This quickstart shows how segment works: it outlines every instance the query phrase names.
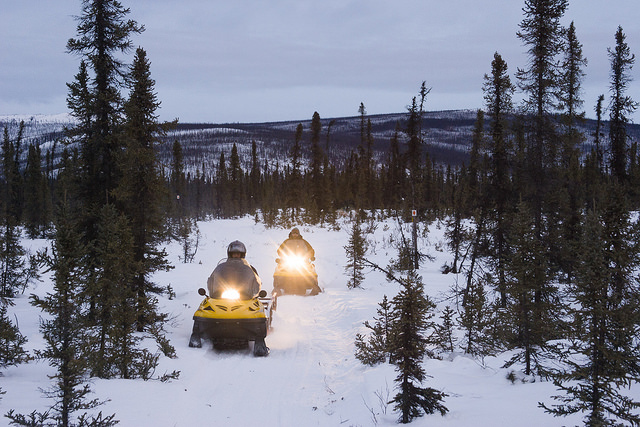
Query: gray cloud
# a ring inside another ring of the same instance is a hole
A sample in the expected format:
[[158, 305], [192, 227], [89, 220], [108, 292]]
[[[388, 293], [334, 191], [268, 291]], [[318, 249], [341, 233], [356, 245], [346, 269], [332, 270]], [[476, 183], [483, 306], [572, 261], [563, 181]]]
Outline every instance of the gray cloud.
[[[134, 37], [134, 43], [145, 48], [152, 63], [151, 71], [162, 106], [160, 113], [163, 120], [178, 117], [183, 121], [257, 121], [309, 119], [315, 110], [323, 117], [356, 115], [362, 101], [370, 114], [404, 111], [424, 79], [432, 89], [426, 107], [430, 110], [483, 107], [482, 93], [483, 75], [489, 72], [493, 53], [498, 51], [508, 63], [511, 74], [526, 63], [526, 54], [515, 34], [522, 19], [523, 0], [454, 0], [450, 1], [400, 0], [393, 2], [377, 0], [275, 0], [264, 2], [254, 0], [216, 1], [121, 0], [131, 11], [130, 17], [147, 27], [145, 32]], [[5, 4], [0, 19], [0, 114], [25, 113], [56, 113], [65, 111], [66, 83], [72, 81], [80, 60], [64, 52], [67, 39], [75, 35], [76, 23], [72, 16], [81, 14], [80, 0], [22, 1]], [[573, 0], [564, 19], [566, 26], [573, 19], [589, 63], [583, 96], [587, 115], [593, 116], [593, 104], [600, 93], [607, 95], [609, 66], [606, 48], [613, 46], [616, 27], [622, 25], [632, 52], [640, 52], [637, 0]], [[640, 101], [638, 65], [633, 71], [634, 81], [628, 94]]]

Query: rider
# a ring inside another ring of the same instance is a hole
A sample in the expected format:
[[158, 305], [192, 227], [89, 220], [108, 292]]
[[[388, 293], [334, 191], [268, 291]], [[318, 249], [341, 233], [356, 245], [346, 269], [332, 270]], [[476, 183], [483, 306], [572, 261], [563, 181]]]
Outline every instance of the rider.
[[277, 251], [278, 256], [281, 257], [288, 255], [294, 255], [299, 256], [306, 261], [315, 261], [315, 252], [311, 245], [304, 239], [302, 237], [298, 228], [293, 228], [289, 234], [289, 236], [280, 246]]
[[241, 242], [236, 240], [229, 244], [227, 250], [228, 259], [217, 265], [207, 281], [207, 285], [210, 296], [215, 298], [220, 296], [226, 288], [231, 288], [235, 289], [242, 295], [247, 298], [251, 298], [258, 294], [261, 288], [261, 281], [255, 268], [248, 263], [245, 258], [246, 254], [246, 246]]
[[[311, 287], [311, 295], [316, 295], [322, 291], [317, 282], [317, 275], [315, 275], [315, 270], [311, 261], [315, 261], [315, 252], [311, 245], [304, 239], [302, 237], [298, 228], [293, 228], [289, 234], [289, 236], [279, 247], [277, 251], [278, 257], [279, 257], [277, 261], [279, 265], [276, 272], [280, 269], [280, 272], [287, 267], [282, 267], [281, 260], [283, 257], [292, 256], [300, 257], [306, 263], [308, 263], [309, 272], [313, 273], [309, 277], [313, 278], [310, 283]], [[276, 286], [274, 276], [274, 287]]]
[[[227, 289], [236, 289], [243, 299], [248, 299], [256, 296], [260, 292], [261, 286], [261, 281], [255, 268], [245, 260], [246, 248], [242, 242], [236, 240], [229, 244], [227, 250], [227, 260], [218, 264], [208, 279], [207, 284], [210, 298], [220, 298], [223, 292]], [[194, 316], [194, 323], [192, 332], [189, 343], [189, 347], [195, 347], [199, 348], [202, 346], [201, 337], [201, 331]], [[254, 355], [261, 356], [265, 356], [270, 352], [265, 343], [264, 337], [257, 336], [254, 342]]]

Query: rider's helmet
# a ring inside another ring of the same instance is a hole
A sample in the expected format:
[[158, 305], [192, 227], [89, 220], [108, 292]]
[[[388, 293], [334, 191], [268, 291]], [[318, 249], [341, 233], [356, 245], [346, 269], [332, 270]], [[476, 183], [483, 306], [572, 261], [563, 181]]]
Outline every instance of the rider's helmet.
[[239, 253], [241, 258], [245, 258], [246, 253], [246, 249], [245, 245], [241, 242], [237, 240], [232, 242], [228, 245], [227, 252], [228, 257], [232, 257], [232, 253]]
[[289, 234], [289, 238], [299, 238], [301, 237], [299, 229], [296, 227], [294, 227]]

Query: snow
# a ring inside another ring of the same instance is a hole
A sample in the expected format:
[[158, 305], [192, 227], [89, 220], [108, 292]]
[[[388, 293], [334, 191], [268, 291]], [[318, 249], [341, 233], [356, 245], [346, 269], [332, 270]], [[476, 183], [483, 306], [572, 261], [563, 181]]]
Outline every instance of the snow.
[[[314, 297], [286, 296], [280, 298], [273, 320], [273, 328], [266, 340], [271, 351], [268, 357], [255, 359], [250, 351], [214, 351], [207, 341], [200, 349], [188, 347], [193, 314], [202, 298], [197, 293], [219, 260], [226, 256], [226, 244], [238, 238], [248, 247], [247, 259], [259, 270], [265, 290], [271, 291], [277, 245], [287, 237], [288, 229], [268, 228], [248, 217], [236, 220], [218, 220], [199, 223], [201, 242], [193, 264], [180, 263], [180, 245], [171, 242], [167, 248], [174, 270], [156, 274], [155, 283], [173, 288], [176, 298], [160, 297], [161, 310], [173, 316], [167, 327], [168, 337], [178, 353], [174, 360], [162, 356], [154, 377], [180, 370], [179, 378], [170, 382], [114, 379], [110, 380], [91, 379], [92, 397], [109, 401], [92, 413], [115, 414], [122, 427], [211, 425], [220, 426], [395, 426], [398, 416], [388, 402], [394, 395], [394, 367], [386, 364], [373, 367], [362, 365], [354, 356], [354, 338], [357, 332], [366, 332], [362, 322], [372, 319], [383, 296], [394, 297], [399, 287], [387, 281], [382, 273], [368, 270], [363, 289], [348, 290], [344, 268], [348, 226], [338, 230], [329, 228], [301, 226], [302, 235], [315, 247], [317, 270], [323, 293]], [[557, 419], [538, 408], [538, 402], [555, 403], [550, 397], [557, 393], [552, 383], [539, 380], [509, 382], [506, 377], [510, 370], [501, 367], [510, 354], [478, 360], [458, 352], [439, 360], [425, 359], [423, 366], [429, 376], [424, 384], [448, 393], [444, 405], [450, 410], [447, 415], [427, 415], [413, 421], [414, 426], [556, 426], [581, 424], [582, 414]], [[0, 386], [6, 393], [0, 402], [0, 410], [3, 415], [11, 409], [24, 414], [45, 410], [53, 403], [40, 392], [52, 385], [48, 377], [54, 371], [45, 361], [33, 362], [4, 370]], [[420, 271], [428, 294], [438, 305], [438, 311], [453, 302], [445, 299], [456, 280], [455, 275], [441, 275], [440, 268], [451, 256], [442, 249], [444, 228], [431, 224], [427, 237], [420, 240], [421, 247], [435, 259], [425, 262]], [[30, 352], [45, 345], [37, 328], [41, 312], [29, 305], [28, 296], [32, 293], [42, 296], [51, 289], [50, 277], [43, 276], [43, 281], [32, 286], [16, 299], [10, 313], [28, 339], [27, 348]], [[377, 226], [368, 258], [384, 266], [397, 254], [388, 239], [398, 226], [391, 221]], [[31, 251], [47, 246], [47, 241], [24, 241]], [[637, 388], [632, 390], [636, 400], [640, 397]]]

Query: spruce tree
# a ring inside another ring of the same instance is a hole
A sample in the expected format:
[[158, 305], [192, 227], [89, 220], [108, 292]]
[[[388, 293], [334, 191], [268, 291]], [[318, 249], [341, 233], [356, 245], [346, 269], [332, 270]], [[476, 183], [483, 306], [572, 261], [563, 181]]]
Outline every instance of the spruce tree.
[[582, 53], [582, 46], [577, 37], [573, 21], [566, 32], [564, 44], [564, 56], [561, 67], [560, 96], [561, 122], [563, 126], [559, 176], [559, 191], [561, 199], [558, 204], [559, 209], [557, 222], [561, 224], [559, 244], [551, 246], [557, 249], [549, 257], [557, 259], [556, 263], [559, 269], [568, 278], [572, 277], [574, 265], [574, 255], [580, 239], [580, 212], [584, 195], [582, 193], [579, 146], [584, 142], [585, 138], [578, 126], [584, 119], [584, 113], [581, 109], [583, 102], [581, 95], [581, 88], [584, 75], [584, 68], [587, 62]]
[[103, 292], [99, 284], [104, 276], [96, 251], [103, 206], [116, 203], [115, 193], [123, 173], [120, 157], [125, 145], [125, 139], [122, 131], [124, 102], [121, 91], [126, 88], [125, 78], [127, 74], [122, 58], [132, 50], [131, 36], [142, 32], [144, 28], [126, 17], [131, 11], [116, 0], [82, 0], [82, 14], [76, 18], [78, 24], [75, 38], [70, 38], [67, 43], [67, 51], [80, 57], [86, 65], [82, 65], [74, 83], [70, 84], [67, 102], [72, 109], [72, 115], [79, 119], [78, 127], [71, 130], [69, 135], [79, 143], [79, 154], [80, 176], [76, 194], [68, 194], [71, 203], [79, 203], [80, 208], [73, 212], [79, 215], [79, 234], [90, 254], [82, 260], [87, 263], [85, 289], [90, 301], [89, 320], [99, 322], [103, 311]]
[[240, 162], [237, 145], [234, 143], [231, 151], [229, 169], [228, 171], [229, 175], [229, 192], [230, 198], [229, 202], [231, 207], [230, 215], [233, 217], [239, 216], [241, 212], [244, 212], [244, 174]]
[[41, 166], [41, 152], [40, 147], [34, 144], [30, 144], [28, 150], [27, 163], [24, 172], [24, 207], [23, 222], [28, 235], [33, 238], [41, 237], [50, 219], [48, 209], [50, 205], [48, 202], [48, 190], [46, 181]]
[[88, 358], [93, 375], [103, 378], [118, 377], [127, 379], [140, 377], [145, 379], [149, 378], [156, 364], [156, 357], [152, 356], [146, 348], [140, 348], [141, 337], [136, 334], [140, 313], [153, 313], [154, 319], [144, 319], [150, 324], [163, 321], [163, 316], [155, 312], [156, 300], [150, 296], [146, 296], [142, 301], [137, 290], [132, 285], [140, 268], [139, 262], [135, 260], [134, 238], [129, 226], [129, 220], [111, 205], [105, 205], [102, 210], [98, 239], [95, 244], [100, 274], [97, 285], [101, 290], [101, 298], [97, 318], [97, 332], [89, 341], [92, 345]]
[[21, 121], [17, 136], [12, 142], [7, 128], [5, 126], [2, 147], [2, 173], [0, 180], [1, 197], [0, 206], [0, 301], [7, 304], [8, 298], [12, 298], [20, 287], [25, 287], [30, 279], [33, 269], [27, 267], [26, 252], [20, 243], [21, 233], [19, 226], [21, 218], [22, 204], [20, 195], [23, 189], [22, 176], [19, 169], [19, 149], [23, 136], [25, 122]]
[[131, 11], [116, 0], [82, 0], [82, 13], [78, 18], [77, 37], [69, 39], [67, 43], [68, 52], [82, 57], [93, 74], [89, 89], [92, 103], [81, 103], [82, 109], [90, 105], [93, 119], [91, 123], [90, 133], [83, 142], [82, 151], [86, 174], [85, 179], [85, 196], [91, 209], [94, 202], [101, 206], [109, 201], [111, 191], [117, 186], [118, 174], [115, 154], [121, 149], [122, 144], [117, 135], [117, 127], [121, 121], [121, 112], [123, 101], [119, 90], [123, 87], [124, 65], [119, 55], [128, 53], [132, 48], [131, 34], [141, 33], [145, 29], [134, 21], [125, 19]]
[[9, 221], [4, 224], [0, 224], [0, 299], [12, 298], [20, 288], [24, 289], [28, 284], [36, 273], [36, 266], [34, 262], [26, 259], [27, 253], [20, 243], [20, 229]]
[[507, 265], [507, 291], [510, 301], [507, 310], [511, 318], [510, 322], [515, 330], [515, 335], [510, 339], [510, 344], [520, 349], [505, 366], [509, 366], [517, 361], [524, 365], [524, 371], [527, 376], [534, 371], [539, 374], [545, 374], [546, 368], [541, 359], [546, 344], [547, 330], [553, 326], [552, 319], [547, 317], [551, 312], [555, 301], [544, 299], [538, 300], [536, 296], [538, 291], [538, 284], [546, 281], [548, 272], [545, 249], [535, 237], [535, 218], [528, 206], [525, 202], [520, 201], [509, 238], [509, 244], [512, 249]]
[[[557, 329], [553, 323], [557, 320], [551, 310], [556, 307], [557, 288], [551, 285], [552, 274], [547, 274], [546, 269], [554, 269], [553, 273], [557, 272], [557, 259], [548, 255], [555, 251], [561, 239], [556, 225], [559, 203], [563, 200], [559, 178], [559, 138], [555, 114], [558, 105], [557, 101], [560, 90], [560, 72], [558, 55], [562, 52], [565, 31], [559, 23], [568, 6], [568, 0], [525, 0], [524, 15], [517, 36], [527, 48], [528, 58], [527, 67], [516, 72], [519, 88], [526, 94], [522, 109], [526, 119], [522, 143], [525, 151], [516, 155], [523, 155], [526, 174], [520, 182], [524, 191], [521, 195], [533, 217], [533, 223], [528, 226], [533, 232], [530, 236], [529, 246], [536, 249], [535, 261], [526, 277], [526, 291], [518, 295], [526, 298], [522, 305], [532, 317], [522, 318], [528, 325], [542, 328], [529, 335], [533, 331], [528, 326], [523, 329], [529, 332], [522, 336], [527, 342], [527, 359], [530, 363], [531, 350], [550, 337], [550, 333]], [[528, 300], [529, 292], [533, 292], [533, 301]], [[527, 362], [527, 371], [530, 366]]]
[[376, 312], [378, 317], [373, 318], [374, 322], [373, 325], [366, 320], [363, 325], [371, 331], [367, 337], [359, 333], [355, 337], [355, 357], [364, 364], [372, 366], [380, 363], [393, 362], [393, 356], [391, 346], [391, 333], [395, 321], [393, 314], [392, 306], [385, 294], [383, 300], [377, 305], [379, 306]]
[[520, 30], [517, 35], [527, 48], [529, 57], [527, 69], [518, 69], [517, 74], [519, 86], [527, 97], [522, 107], [531, 119], [528, 145], [529, 175], [532, 187], [528, 200], [535, 218], [536, 236], [540, 240], [543, 236], [543, 222], [545, 193], [552, 185], [550, 171], [556, 159], [557, 152], [555, 130], [552, 115], [556, 108], [556, 97], [558, 93], [559, 75], [557, 56], [563, 47], [562, 30], [560, 20], [568, 6], [568, 0], [525, 0], [524, 18], [520, 24]]
[[411, 269], [403, 281], [402, 289], [393, 299], [393, 309], [395, 321], [392, 333], [391, 348], [398, 375], [395, 381], [398, 392], [391, 402], [395, 403], [395, 409], [400, 412], [399, 422], [408, 423], [415, 418], [427, 414], [431, 414], [437, 411], [442, 415], [446, 414], [449, 410], [441, 403], [447, 394], [429, 387], [421, 387], [426, 375], [421, 363], [426, 351], [426, 340], [425, 333], [430, 324], [429, 319], [433, 316], [432, 311], [435, 306], [425, 295], [422, 280], [415, 271]]
[[485, 288], [486, 278], [479, 275], [471, 280], [466, 297], [459, 319], [459, 324], [464, 330], [464, 338], [460, 345], [464, 348], [465, 353], [482, 357], [492, 354], [494, 348], [493, 333], [492, 335], [493, 319], [492, 312]]
[[386, 184], [383, 188], [384, 196], [384, 204], [389, 208], [396, 210], [400, 207], [401, 201], [405, 194], [405, 160], [400, 151], [400, 126], [398, 122], [390, 142], [388, 156], [388, 163]]
[[347, 259], [347, 264], [345, 267], [345, 271], [348, 275], [349, 279], [347, 285], [350, 288], [360, 288], [364, 278], [363, 270], [364, 268], [364, 264], [363, 259], [366, 254], [368, 244], [361, 228], [361, 224], [360, 215], [357, 214], [349, 233], [349, 239], [348, 244], [344, 247]]
[[312, 210], [315, 210], [313, 217], [318, 221], [327, 213], [323, 211], [327, 208], [326, 190], [322, 167], [324, 160], [324, 154], [320, 144], [320, 139], [322, 126], [319, 114], [314, 112], [311, 123], [311, 134], [310, 138], [311, 148], [311, 156], [309, 168], [310, 182], [310, 193], [312, 206]]
[[602, 171], [604, 170], [603, 163], [603, 157], [604, 159], [602, 143], [603, 144], [602, 138], [604, 137], [602, 130], [603, 122], [602, 124], [603, 113], [603, 109], [604, 95], [602, 94], [598, 96], [595, 108], [596, 116], [596, 127], [593, 135], [594, 137], [594, 141], [596, 157], [596, 163], [598, 170]]
[[22, 193], [23, 187], [22, 176], [20, 172], [19, 162], [21, 151], [20, 149], [22, 142], [24, 131], [24, 121], [21, 121], [15, 138], [10, 138], [8, 128], [4, 128], [2, 148], [2, 179], [0, 181], [2, 192], [2, 201], [0, 201], [0, 207], [2, 207], [2, 223], [9, 223], [13, 225], [18, 225], [22, 218]]
[[[54, 292], [43, 298], [32, 296], [32, 303], [47, 313], [49, 318], [41, 320], [41, 331], [47, 345], [45, 349], [36, 353], [37, 357], [47, 359], [57, 370], [53, 376], [54, 384], [45, 394], [56, 401], [50, 410], [42, 414], [34, 412], [28, 417], [10, 411], [6, 416], [16, 425], [46, 425], [43, 420], [52, 419], [56, 425], [65, 427], [79, 425], [110, 426], [117, 424], [113, 414], [104, 418], [100, 412], [97, 416], [90, 416], [85, 413], [76, 415], [79, 411], [93, 409], [102, 403], [97, 400], [86, 400], [91, 390], [85, 379], [88, 368], [86, 354], [87, 337], [83, 311], [86, 306], [82, 301], [83, 282], [87, 279], [84, 258], [87, 253], [64, 205], [56, 222], [55, 233], [51, 255], [47, 257], [46, 262], [53, 272]], [[29, 423], [29, 419], [41, 419], [41, 424]]]
[[249, 205], [248, 207], [250, 212], [254, 213], [257, 206], [259, 206], [261, 202], [260, 186], [261, 182], [261, 173], [259, 161], [256, 141], [252, 139], [251, 150], [251, 166], [249, 175], [248, 186], [249, 190], [247, 196], [249, 201]]
[[611, 100], [609, 107], [610, 116], [609, 131], [609, 136], [611, 148], [611, 175], [620, 182], [625, 183], [627, 175], [627, 127], [632, 113], [637, 109], [638, 105], [626, 92], [632, 79], [630, 73], [635, 61], [635, 55], [631, 54], [630, 49], [626, 41], [626, 36], [623, 31], [622, 27], [618, 27], [615, 36], [616, 44], [613, 49], [609, 48], [608, 52], [611, 64], [610, 84]]
[[166, 227], [161, 207], [165, 189], [160, 173], [160, 164], [156, 154], [156, 149], [160, 138], [171, 124], [158, 122], [156, 111], [160, 104], [154, 91], [155, 82], [150, 75], [150, 65], [143, 48], [138, 48], [130, 72], [131, 91], [125, 106], [126, 120], [124, 128], [125, 148], [118, 159], [124, 175], [114, 193], [122, 210], [129, 222], [128, 226], [132, 234], [132, 253], [137, 269], [130, 286], [136, 297], [135, 303], [137, 330], [142, 331], [161, 317], [156, 312], [151, 294], [160, 292], [160, 288], [148, 279], [154, 272], [170, 268], [166, 258], [166, 252], [158, 247], [164, 238]]
[[434, 339], [436, 343], [441, 350], [447, 352], [454, 352], [457, 342], [454, 332], [455, 323], [455, 312], [448, 304], [441, 313], [441, 324], [437, 325], [434, 335]]
[[231, 210], [229, 202], [230, 195], [229, 180], [229, 176], [225, 158], [224, 151], [221, 151], [219, 159], [218, 168], [216, 174], [216, 204], [219, 215], [225, 218], [229, 217]]
[[301, 170], [302, 150], [303, 124], [298, 124], [295, 132], [294, 141], [289, 153], [291, 166], [288, 182], [288, 188], [286, 201], [291, 210], [291, 220], [294, 221], [298, 218], [298, 210], [303, 203], [302, 196], [303, 192], [302, 187], [302, 174]]
[[506, 306], [506, 289], [505, 266], [506, 258], [509, 251], [507, 244], [507, 238], [509, 226], [509, 215], [513, 208], [512, 204], [513, 196], [510, 177], [511, 153], [507, 121], [513, 110], [512, 96], [515, 89], [507, 73], [508, 68], [506, 63], [496, 51], [492, 64], [491, 76], [485, 75], [484, 94], [490, 126], [490, 135], [489, 146], [490, 158], [488, 188], [481, 194], [488, 198], [487, 202], [493, 208], [489, 210], [490, 218], [487, 232], [490, 236], [493, 267], [497, 281], [497, 287], [500, 294], [500, 306]]
[[[572, 338], [565, 357], [566, 369], [553, 372], [554, 383], [563, 395], [552, 396], [561, 403], [554, 405], [539, 404], [548, 412], [556, 416], [563, 416], [580, 412], [585, 414], [585, 426], [619, 425], [620, 419], [636, 426], [640, 423], [640, 415], [637, 411], [640, 403], [623, 394], [622, 388], [638, 382], [640, 351], [634, 331], [637, 326], [640, 313], [637, 303], [639, 289], [637, 279], [630, 277], [633, 265], [637, 265], [636, 249], [632, 246], [618, 247], [616, 235], [631, 237], [630, 243], [634, 240], [632, 224], [625, 218], [621, 221], [614, 221], [616, 230], [612, 233], [610, 217], [590, 210], [587, 216], [576, 269], [575, 280], [568, 289], [570, 297], [575, 303], [570, 307]], [[622, 275], [626, 283], [618, 298], [615, 289], [617, 280]], [[616, 265], [615, 259], [627, 259], [626, 265]]]
[[422, 163], [423, 159], [422, 146], [422, 140], [420, 132], [421, 124], [421, 118], [417, 103], [416, 97], [413, 97], [411, 106], [408, 109], [408, 114], [405, 131], [407, 139], [407, 149], [405, 153], [406, 165], [409, 171], [408, 179], [409, 181], [408, 201], [409, 205], [404, 207], [407, 212], [414, 209], [423, 210], [425, 207], [420, 196], [422, 187], [420, 184], [422, 181]]
[[0, 297], [0, 369], [2, 370], [10, 366], [15, 366], [28, 360], [29, 356], [23, 346], [28, 340], [21, 334], [18, 328], [9, 318], [7, 312], [8, 305], [11, 305], [11, 301]]

